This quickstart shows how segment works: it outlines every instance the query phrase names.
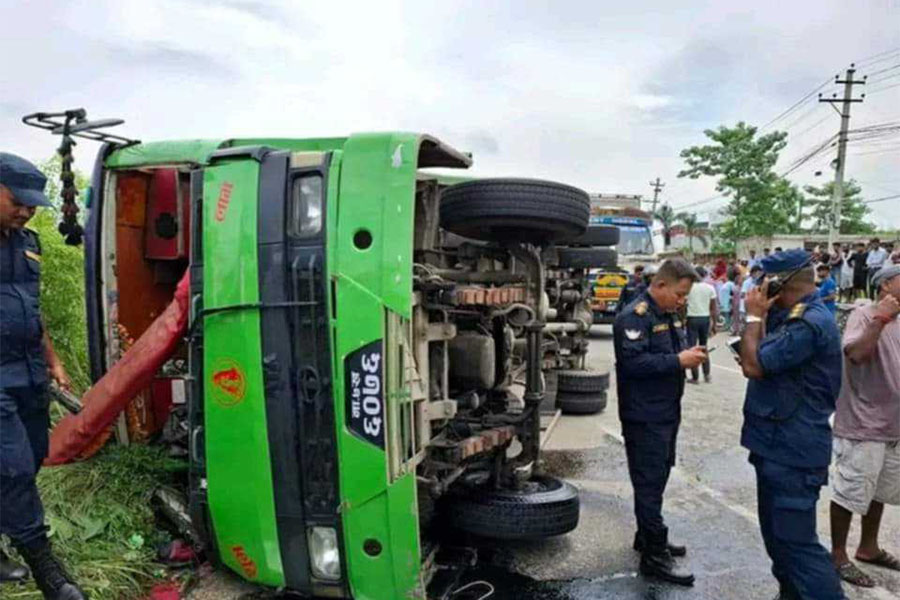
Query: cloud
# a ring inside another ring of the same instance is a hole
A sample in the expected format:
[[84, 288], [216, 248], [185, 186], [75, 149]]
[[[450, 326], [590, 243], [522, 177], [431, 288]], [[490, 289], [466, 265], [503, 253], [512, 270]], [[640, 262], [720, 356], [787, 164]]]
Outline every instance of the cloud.
[[631, 97], [633, 105], [639, 109], [645, 111], [653, 111], [671, 106], [677, 102], [672, 96], [651, 94], [637, 94]]
[[[85, 106], [92, 117], [125, 117], [122, 133], [146, 139], [271, 135], [300, 137], [398, 129], [435, 133], [449, 144], [475, 152], [475, 174], [547, 177], [602, 192], [649, 193], [647, 182], [658, 176], [668, 183], [661, 197], [677, 206], [713, 195], [713, 180], [678, 181], [681, 148], [703, 142], [703, 129], [736, 122], [765, 123], [850, 62], [900, 45], [900, 7], [881, 4], [857, 7], [838, 0], [760, 1], [754, 4], [634, 0], [628, 3], [462, 0], [453, 4], [409, 1], [303, 3], [290, 0], [224, 0], [212, 4], [198, 0], [71, 0], [63, 5], [50, 0], [33, 0], [4, 7], [5, 30], [0, 42], [3, 65], [4, 90], [0, 113], [0, 138], [9, 149], [40, 159], [52, 151], [56, 141], [18, 122], [24, 112]], [[778, 125], [791, 125], [787, 155], [793, 156], [836, 131], [837, 124], [811, 103]], [[897, 120], [900, 87], [873, 96], [854, 108], [854, 124]], [[848, 175], [888, 186], [897, 162], [878, 154], [852, 157]], [[87, 142], [78, 147], [77, 163], [86, 169], [96, 148]], [[879, 217], [900, 225], [900, 207], [877, 206]], [[813, 178], [812, 166], [795, 174], [798, 184]]]

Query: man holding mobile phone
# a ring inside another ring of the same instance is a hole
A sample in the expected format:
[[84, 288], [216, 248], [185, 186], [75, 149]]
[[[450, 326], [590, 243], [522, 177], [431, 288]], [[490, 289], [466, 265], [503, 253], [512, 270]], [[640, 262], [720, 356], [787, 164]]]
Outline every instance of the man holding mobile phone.
[[814, 270], [807, 252], [797, 249], [774, 254], [760, 261], [768, 280], [749, 291], [746, 298], [747, 322], [740, 344], [740, 364], [749, 381], [746, 394], [741, 442], [750, 452], [749, 460], [756, 470], [760, 527], [767, 551], [772, 561], [772, 571], [780, 586], [779, 599], [828, 600], [844, 598], [839, 578], [827, 551], [819, 542], [816, 530], [816, 505], [821, 487], [827, 482], [832, 443], [832, 431], [829, 423], [841, 385], [842, 362], [840, 336], [835, 320], [817, 293]]
[[619, 413], [634, 496], [637, 530], [633, 548], [641, 553], [640, 573], [680, 585], [693, 586], [694, 576], [676, 565], [672, 557], [686, 555], [685, 547], [668, 543], [668, 533], [661, 512], [664, 493], [671, 468], [675, 461], [675, 445], [681, 417], [681, 399], [685, 385], [684, 369], [697, 367], [708, 357], [702, 347], [687, 348], [683, 323], [676, 312], [685, 305], [692, 285], [699, 280], [697, 273], [685, 260], [679, 258], [666, 260], [658, 270], [648, 288], [618, 315], [613, 325]]

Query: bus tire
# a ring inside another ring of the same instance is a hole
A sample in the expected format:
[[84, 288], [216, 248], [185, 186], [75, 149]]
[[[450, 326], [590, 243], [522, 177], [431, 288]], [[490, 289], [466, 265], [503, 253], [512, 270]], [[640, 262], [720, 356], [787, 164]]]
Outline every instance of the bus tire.
[[557, 249], [558, 257], [558, 263], [560, 268], [576, 269], [602, 269], [615, 268], [617, 263], [617, 253], [615, 249], [609, 248], [578, 248], [562, 247]]
[[596, 414], [604, 410], [607, 405], [607, 393], [605, 392], [586, 393], [558, 392], [557, 399], [557, 407], [561, 410], [563, 414], [578, 415]]
[[598, 247], [596, 246], [607, 247], [615, 246], [619, 243], [620, 237], [620, 229], [612, 225], [589, 225], [584, 234], [570, 240], [566, 241], [566, 245], [572, 246]]
[[463, 488], [451, 493], [444, 499], [445, 513], [451, 526], [466, 533], [485, 538], [501, 540], [528, 540], [545, 538], [564, 534], [575, 529], [578, 525], [580, 505], [577, 489], [569, 483], [550, 476], [534, 475], [522, 490], [479, 488]]
[[588, 194], [581, 189], [554, 182], [529, 179], [498, 178], [469, 181], [450, 186], [442, 191], [440, 205], [440, 223], [444, 229], [468, 238], [487, 241], [544, 243], [577, 237], [585, 232], [589, 221], [590, 202]]
[[589, 370], [564, 369], [556, 371], [557, 375], [557, 391], [562, 392], [585, 393], [595, 393], [604, 392], [608, 389], [610, 376], [608, 372], [593, 371]]

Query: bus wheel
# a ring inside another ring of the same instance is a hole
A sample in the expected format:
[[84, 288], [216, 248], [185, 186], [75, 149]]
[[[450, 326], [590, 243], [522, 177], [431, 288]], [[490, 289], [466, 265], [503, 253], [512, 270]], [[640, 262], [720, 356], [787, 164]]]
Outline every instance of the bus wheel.
[[540, 539], [564, 534], [575, 529], [578, 523], [580, 506], [577, 489], [569, 483], [550, 476], [534, 475], [520, 490], [480, 488], [460, 488], [443, 499], [445, 513], [450, 523], [454, 528], [479, 537], [502, 540], [517, 540]]
[[605, 409], [607, 404], [607, 393], [605, 392], [582, 393], [566, 392], [558, 392], [557, 399], [557, 407], [561, 410], [563, 414], [578, 415], [595, 414]]
[[539, 180], [498, 178], [469, 181], [454, 185], [442, 191], [440, 205], [440, 223], [444, 229], [465, 237], [483, 241], [545, 243], [576, 237], [585, 232], [589, 221], [590, 202], [588, 194], [580, 189], [560, 183]]

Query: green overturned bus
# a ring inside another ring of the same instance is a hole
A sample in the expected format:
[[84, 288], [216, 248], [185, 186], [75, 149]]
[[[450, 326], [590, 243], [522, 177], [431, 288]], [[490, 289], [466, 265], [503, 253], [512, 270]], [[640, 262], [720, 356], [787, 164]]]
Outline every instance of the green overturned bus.
[[426, 169], [470, 167], [472, 158], [425, 134], [385, 133], [321, 139], [223, 139], [104, 145], [94, 168], [85, 236], [91, 367], [97, 380], [122, 353], [123, 336], [137, 338], [166, 306], [185, 271], [190, 273], [190, 334], [144, 396], [147, 406], [170, 405], [181, 421], [190, 467], [189, 504], [192, 525], [210, 556], [251, 582], [315, 596], [366, 599], [426, 598], [443, 527], [485, 538], [509, 540], [542, 538], [570, 532], [578, 523], [579, 499], [572, 485], [537, 472], [548, 297], [542, 252], [556, 243], [584, 234], [589, 218], [588, 194], [567, 185], [530, 179], [489, 179], [450, 184]]

